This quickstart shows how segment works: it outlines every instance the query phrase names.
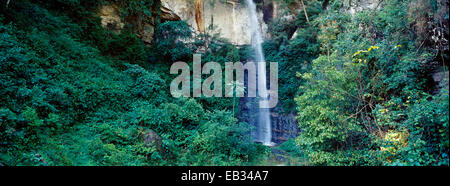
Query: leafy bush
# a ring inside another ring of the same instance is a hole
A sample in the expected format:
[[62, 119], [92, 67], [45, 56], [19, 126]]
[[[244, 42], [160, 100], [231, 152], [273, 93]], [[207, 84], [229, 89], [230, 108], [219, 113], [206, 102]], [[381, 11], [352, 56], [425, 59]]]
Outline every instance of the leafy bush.
[[437, 95], [429, 96], [429, 78], [430, 64], [438, 51], [433, 49], [416, 45], [419, 33], [410, 27], [412, 21], [419, 19], [407, 13], [411, 2], [390, 1], [383, 3], [383, 9], [375, 11], [368, 10], [349, 15], [339, 11], [329, 11], [322, 14], [312, 21], [319, 29], [317, 40], [321, 47], [320, 56], [312, 62], [311, 69], [298, 75], [306, 82], [300, 86], [301, 92], [296, 99], [299, 125], [304, 132], [295, 141], [306, 152], [313, 164], [324, 165], [448, 165], [448, 92], [445, 91]]
[[155, 35], [156, 41], [156, 46], [159, 57], [161, 61], [173, 62], [178, 61], [190, 61], [193, 52], [191, 47], [184, 42], [192, 36], [192, 32], [190, 28], [185, 21], [168, 21], [161, 24], [157, 27]]

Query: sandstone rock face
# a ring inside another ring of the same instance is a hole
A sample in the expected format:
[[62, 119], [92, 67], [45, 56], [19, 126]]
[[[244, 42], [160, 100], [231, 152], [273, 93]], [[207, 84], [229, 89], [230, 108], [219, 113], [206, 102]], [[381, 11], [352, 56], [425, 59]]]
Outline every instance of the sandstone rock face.
[[[162, 10], [173, 13], [178, 16], [181, 20], [185, 20], [193, 29], [196, 32], [200, 33], [219, 34], [220, 37], [227, 39], [232, 43], [238, 45], [251, 44], [251, 36], [248, 31], [249, 25], [249, 13], [246, 4], [238, 0], [228, 0], [227, 2], [203, 0], [161, 0]], [[262, 32], [267, 33], [267, 25], [263, 20], [263, 12], [259, 10], [259, 15]], [[212, 24], [214, 29], [210, 29]], [[266, 33], [264, 37], [269, 37]]]
[[[215, 0], [160, 0], [161, 4], [161, 21], [174, 21], [183, 20], [187, 22], [195, 33], [200, 33], [217, 34], [222, 38], [226, 39], [233, 44], [238, 45], [242, 45], [251, 44], [252, 37], [249, 32], [249, 13], [246, 4], [239, 0], [229, 0], [225, 1]], [[297, 7], [292, 7], [291, 11], [286, 14], [284, 11], [285, 7], [281, 7], [277, 1], [271, 0], [261, 0], [260, 3], [264, 5], [258, 9], [258, 16], [264, 39], [270, 38], [270, 35], [267, 33], [268, 27], [267, 23], [273, 18], [281, 18], [287, 21], [293, 21], [298, 12]], [[114, 5], [105, 5], [100, 8], [98, 12], [101, 19], [101, 23], [103, 27], [118, 33], [122, 30], [125, 24], [124, 20], [120, 16], [120, 12], [118, 7]], [[153, 17], [142, 17], [131, 23], [137, 26], [136, 34], [146, 43], [152, 43], [155, 27]]]
[[101, 7], [98, 13], [101, 19], [101, 25], [105, 28], [109, 29], [117, 33], [120, 33], [125, 24], [122, 21], [120, 17], [120, 13], [118, 8], [116, 6], [112, 5], [107, 5]]
[[[161, 21], [174, 21], [183, 20], [187, 22], [195, 33], [200, 33], [217, 34], [222, 38], [226, 39], [233, 44], [238, 45], [242, 45], [251, 44], [252, 37], [249, 32], [249, 11], [244, 1], [238, 0], [229, 0], [225, 1], [215, 0], [160, 0], [161, 4]], [[286, 21], [294, 21], [296, 15], [302, 10], [296, 5], [291, 5], [294, 7], [289, 7], [289, 11], [286, 12], [286, 7], [282, 7], [278, 1], [270, 0], [259, 0], [261, 7], [258, 8], [258, 16], [264, 39], [271, 38], [267, 31], [269, 21], [274, 18], [280, 18]], [[102, 6], [97, 12], [101, 19], [101, 23], [103, 27], [118, 33], [123, 29], [125, 22], [120, 16], [120, 10], [115, 4]], [[136, 34], [147, 44], [152, 42], [155, 29], [154, 17], [139, 17], [132, 19], [126, 19], [128, 23], [133, 24], [137, 26]]]
[[182, 19], [174, 12], [170, 9], [163, 6], [162, 8], [161, 6], [161, 19], [165, 21], [177, 21]]
[[143, 28], [140, 32], [139, 35], [143, 41], [147, 43], [151, 43], [153, 39], [153, 36], [155, 32], [155, 26], [151, 25], [152, 24], [145, 23]]
[[101, 19], [101, 26], [118, 34], [119, 34], [124, 27], [125, 23], [130, 23], [137, 26], [134, 31], [138, 37], [139, 36], [144, 42], [148, 43], [152, 42], [155, 29], [154, 17], [143, 16], [136, 16], [127, 20], [126, 22], [120, 16], [120, 10], [114, 3], [109, 5], [104, 5], [98, 10], [98, 14]]

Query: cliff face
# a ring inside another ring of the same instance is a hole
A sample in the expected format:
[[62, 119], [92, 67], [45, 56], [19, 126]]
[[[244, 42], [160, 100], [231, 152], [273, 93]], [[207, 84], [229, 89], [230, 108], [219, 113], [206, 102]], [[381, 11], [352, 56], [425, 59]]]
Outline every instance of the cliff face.
[[[221, 37], [229, 40], [232, 44], [239, 45], [251, 44], [251, 36], [249, 32], [249, 13], [246, 4], [241, 0], [229, 0], [225, 1], [215, 0], [160, 0], [161, 21], [172, 21], [183, 20], [187, 22], [191, 27], [195, 33], [200, 33], [217, 34]], [[268, 28], [267, 24], [271, 19], [281, 17], [288, 21], [294, 21], [295, 17], [302, 10], [297, 6], [293, 7], [289, 7], [289, 11], [285, 14], [284, 10], [278, 2], [273, 0], [260, 0], [254, 2], [259, 2], [258, 12], [258, 16], [264, 39], [271, 38], [267, 32]], [[97, 11], [102, 20], [102, 26], [118, 33], [123, 27], [125, 21], [120, 18], [119, 8], [114, 5], [105, 5]], [[150, 43], [152, 40], [155, 27], [151, 19], [155, 18], [146, 17], [141, 19], [140, 23], [131, 23], [138, 24], [138, 28], [143, 28], [136, 31], [137, 33], [145, 42]]]
[[[161, 0], [163, 9], [166, 9], [179, 16], [181, 20], [185, 20], [197, 33], [202, 33], [219, 34], [220, 37], [228, 39], [232, 43], [238, 45], [250, 44], [251, 40], [251, 36], [248, 32], [249, 24], [248, 20], [249, 18], [249, 14], [246, 5], [241, 3], [239, 0], [230, 0], [226, 2], [219, 1], [199, 0]], [[264, 16], [262, 11], [259, 11], [260, 24], [263, 29], [263, 33], [266, 33], [267, 26], [263, 19]], [[213, 29], [210, 28], [213, 24]], [[268, 37], [267, 33], [265, 36]]]
[[[219, 34], [222, 38], [226, 38], [232, 43], [236, 45], [251, 44], [251, 37], [248, 32], [249, 26], [249, 15], [246, 4], [239, 0], [229, 0], [225, 1], [215, 0], [161, 0], [162, 8], [166, 15], [165, 17], [175, 17], [179, 20], [185, 20], [196, 32], [201, 33]], [[303, 13], [303, 8], [300, 1], [291, 3], [287, 7], [274, 0], [254, 0], [259, 3], [258, 10], [258, 16], [264, 39], [271, 38], [267, 32], [268, 28], [268, 24], [271, 19], [280, 18], [288, 22], [293, 22], [298, 14]], [[348, 0], [344, 0], [344, 10], [352, 14], [367, 9], [372, 9], [377, 8], [380, 0], [362, 0], [356, 1]], [[214, 30], [209, 29], [211, 25], [214, 25]]]
[[[111, 4], [107, 5], [101, 6], [97, 12], [97, 14], [101, 19], [101, 24], [103, 27], [116, 33], [120, 33], [124, 27], [126, 22], [135, 25], [135, 32], [144, 42], [148, 43], [152, 42], [155, 29], [156, 25], [155, 21], [155, 17], [145, 16], [146, 15], [132, 16], [125, 20], [119, 15], [121, 14], [120, 9], [116, 4]], [[150, 10], [153, 11], [155, 10]]]
[[[236, 45], [243, 45], [251, 43], [251, 36], [248, 31], [249, 27], [249, 13], [246, 4], [241, 0], [229, 0], [225, 1], [215, 0], [160, 0], [161, 21], [171, 21], [184, 20], [189, 24], [195, 33], [202, 33], [217, 34], [221, 37], [227, 39], [232, 43]], [[270, 19], [279, 18], [288, 22], [293, 22], [298, 14], [304, 12], [301, 3], [297, 2], [292, 3], [287, 7], [274, 0], [254, 0], [259, 3], [258, 10], [258, 16], [264, 39], [271, 38], [267, 32]], [[124, 21], [119, 18], [119, 9], [114, 5], [105, 5], [99, 9], [98, 13], [102, 20], [102, 25], [106, 28], [111, 29], [116, 32], [120, 32], [124, 25]], [[344, 0], [344, 5], [343, 10], [353, 14], [359, 11], [377, 8], [379, 4], [379, 0], [362, 0], [358, 1]], [[142, 18], [139, 24], [139, 28], [136, 32], [146, 43], [152, 42], [155, 26], [153, 18]]]

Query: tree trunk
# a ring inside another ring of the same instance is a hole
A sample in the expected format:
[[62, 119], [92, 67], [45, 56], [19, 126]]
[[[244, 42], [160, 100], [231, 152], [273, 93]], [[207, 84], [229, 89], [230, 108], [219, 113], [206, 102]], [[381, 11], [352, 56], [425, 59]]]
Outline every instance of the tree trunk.
[[304, 4], [303, 0], [301, 0], [301, 2], [304, 12], [307, 22], [310, 23], [307, 13], [306, 8]]
[[[232, 114], [234, 119], [235, 109], [235, 98], [233, 95], [233, 113]], [[234, 126], [234, 121], [233, 124]]]

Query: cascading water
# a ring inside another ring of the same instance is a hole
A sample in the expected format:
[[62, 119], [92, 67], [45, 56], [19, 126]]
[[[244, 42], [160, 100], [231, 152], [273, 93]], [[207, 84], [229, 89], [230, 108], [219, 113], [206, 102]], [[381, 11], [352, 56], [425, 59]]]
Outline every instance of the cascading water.
[[[267, 95], [266, 71], [266, 67], [265, 60], [262, 48], [262, 37], [261, 30], [259, 24], [257, 15], [256, 6], [253, 0], [246, 0], [249, 12], [250, 20], [250, 32], [252, 36], [252, 46], [255, 51], [255, 59], [258, 64], [258, 75], [257, 79], [258, 83], [258, 89], [259, 95]], [[257, 124], [256, 128], [255, 141], [260, 142], [267, 146], [272, 146], [273, 144], [271, 140], [272, 136], [271, 126], [270, 111], [268, 107], [267, 96], [263, 96], [259, 98], [264, 100], [261, 105], [257, 104], [258, 106], [258, 117]]]

